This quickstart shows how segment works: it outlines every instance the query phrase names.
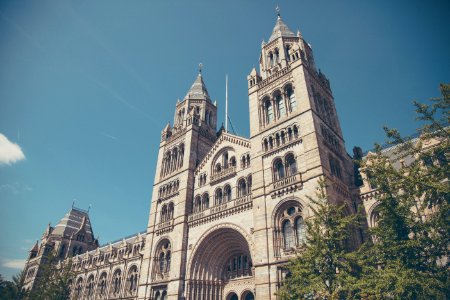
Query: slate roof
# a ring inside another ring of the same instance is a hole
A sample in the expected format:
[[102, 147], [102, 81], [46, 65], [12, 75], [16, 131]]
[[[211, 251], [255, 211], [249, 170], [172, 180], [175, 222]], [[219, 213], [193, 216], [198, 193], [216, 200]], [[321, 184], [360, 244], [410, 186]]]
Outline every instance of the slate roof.
[[83, 222], [84, 217], [85, 219], [85, 227], [86, 233], [93, 235], [90, 221], [89, 217], [88, 212], [78, 208], [72, 207], [70, 211], [61, 219], [52, 232], [52, 236], [53, 235], [69, 236], [81, 229]]
[[211, 101], [211, 100], [204, 82], [201, 73], [199, 73], [196, 79], [189, 90], [184, 99], [205, 99], [209, 101]]
[[278, 17], [275, 26], [271, 35], [269, 39], [269, 43], [270, 42], [279, 37], [295, 37], [295, 35], [282, 20], [280, 16], [278, 14]]

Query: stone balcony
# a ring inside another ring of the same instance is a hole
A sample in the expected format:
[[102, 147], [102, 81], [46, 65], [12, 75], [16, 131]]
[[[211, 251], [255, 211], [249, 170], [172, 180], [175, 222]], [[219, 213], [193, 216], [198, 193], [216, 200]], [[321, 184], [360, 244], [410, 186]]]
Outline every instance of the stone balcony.
[[301, 189], [303, 185], [302, 180], [301, 173], [297, 173], [293, 175], [288, 177], [283, 178], [272, 183], [272, 191], [270, 192], [273, 198], [279, 195], [294, 191], [298, 189]]
[[219, 205], [214, 206], [199, 212], [189, 215], [188, 219], [189, 225], [198, 225], [201, 223], [212, 221], [218, 218], [225, 217], [230, 213], [234, 213], [238, 210], [246, 210], [252, 207], [252, 196], [253, 195], [249, 194]]
[[231, 166], [219, 172], [215, 172], [215, 173], [211, 175], [210, 183], [213, 184], [225, 179], [233, 176], [236, 175], [236, 166], [231, 167]]

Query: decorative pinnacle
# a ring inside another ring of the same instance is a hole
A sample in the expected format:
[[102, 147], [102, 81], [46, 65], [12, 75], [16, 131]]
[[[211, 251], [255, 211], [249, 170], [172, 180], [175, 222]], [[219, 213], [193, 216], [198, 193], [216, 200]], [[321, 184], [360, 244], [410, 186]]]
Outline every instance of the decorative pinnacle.
[[276, 8], [277, 16], [280, 17], [280, 8], [277, 4]]
[[199, 71], [200, 75], [202, 72], [203, 64], [201, 63], [199, 63]]

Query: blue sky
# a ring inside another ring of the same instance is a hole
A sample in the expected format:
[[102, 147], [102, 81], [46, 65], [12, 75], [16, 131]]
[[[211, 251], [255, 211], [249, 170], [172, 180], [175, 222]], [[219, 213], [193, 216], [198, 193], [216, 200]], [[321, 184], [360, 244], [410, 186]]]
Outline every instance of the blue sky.
[[413, 99], [423, 100], [439, 95], [438, 84], [450, 80], [450, 22], [448, 18], [450, 3], [446, 1], [164, 1], [56, 1], [1, 1], [0, 6], [0, 134], [20, 147], [25, 157], [0, 163], [0, 273], [8, 277], [15, 273], [35, 240], [39, 239], [49, 221], [56, 224], [70, 208], [75, 198], [77, 207], [86, 208], [92, 203], [90, 215], [95, 233], [103, 243], [146, 229], [160, 130], [172, 119], [176, 100], [183, 97], [196, 77], [199, 61], [204, 65], [204, 79], [212, 98], [218, 101], [220, 117], [224, 114], [225, 74], [229, 75], [230, 114], [237, 133], [248, 137], [248, 104], [246, 76], [258, 61], [261, 42], [268, 39], [276, 21], [275, 6], [280, 5], [282, 18], [293, 31], [300, 29], [305, 39], [312, 45], [317, 64], [330, 80], [348, 151], [356, 144], [368, 150], [375, 141], [384, 142], [381, 126], [386, 124], [399, 129], [405, 134], [412, 134], [416, 127], [411, 103]]

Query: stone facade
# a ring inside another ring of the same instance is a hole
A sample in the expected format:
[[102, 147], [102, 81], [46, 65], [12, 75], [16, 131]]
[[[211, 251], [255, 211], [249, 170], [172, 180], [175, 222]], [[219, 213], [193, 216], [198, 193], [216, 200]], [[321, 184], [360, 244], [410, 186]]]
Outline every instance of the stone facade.
[[[217, 107], [211, 100], [200, 72], [184, 99], [176, 103], [173, 126], [169, 124], [162, 130], [148, 225], [146, 232], [100, 248], [91, 233], [83, 245], [84, 253], [73, 252], [69, 245], [63, 259], [75, 254], [73, 267], [76, 273], [72, 287], [73, 299], [256, 299], [276, 299], [276, 291], [286, 272], [284, 267], [289, 259], [302, 252], [305, 236], [304, 220], [312, 216], [308, 197], [315, 197], [319, 179], [326, 179], [328, 199], [335, 203], [345, 203], [349, 214], [355, 213], [359, 200], [359, 190], [354, 184], [353, 164], [346, 151], [330, 85], [325, 75], [316, 69], [312, 49], [299, 32], [294, 34], [278, 16], [275, 27], [269, 40], [261, 46], [259, 73], [254, 67], [248, 77], [250, 138], [245, 138], [231, 134], [221, 129], [217, 132]], [[354, 247], [363, 241], [360, 233], [355, 231], [348, 247]], [[32, 254], [26, 268], [39, 266], [39, 255]], [[63, 237], [52, 234], [50, 229], [48, 236], [55, 240]], [[79, 230], [84, 228], [81, 221], [73, 226]], [[31, 288], [36, 271], [27, 281]], [[47, 238], [41, 241], [41, 249], [47, 245]], [[78, 234], [64, 237], [72, 241]], [[59, 252], [56, 241], [51, 247]], [[89, 220], [86, 213], [83, 220]]]

